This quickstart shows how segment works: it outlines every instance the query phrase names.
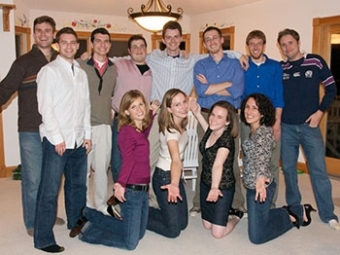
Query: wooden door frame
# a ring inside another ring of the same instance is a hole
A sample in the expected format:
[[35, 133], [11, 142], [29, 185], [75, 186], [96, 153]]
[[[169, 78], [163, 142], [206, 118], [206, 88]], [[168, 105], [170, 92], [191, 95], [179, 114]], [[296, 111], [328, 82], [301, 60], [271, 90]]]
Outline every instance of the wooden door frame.
[[[321, 18], [313, 18], [313, 41], [312, 52], [320, 55], [324, 58], [328, 65], [330, 64], [331, 46], [330, 48], [331, 40], [331, 35], [333, 31], [333, 26], [340, 26], [340, 15], [336, 16]], [[327, 170], [329, 174], [335, 175], [339, 175], [339, 169], [337, 172], [336, 170], [338, 167], [340, 160], [334, 158], [328, 157], [324, 157], [326, 158]], [[327, 112], [326, 112], [320, 123], [320, 128], [323, 136], [324, 142], [326, 138], [327, 126]], [[324, 92], [322, 88], [320, 88], [320, 95], [323, 96]]]

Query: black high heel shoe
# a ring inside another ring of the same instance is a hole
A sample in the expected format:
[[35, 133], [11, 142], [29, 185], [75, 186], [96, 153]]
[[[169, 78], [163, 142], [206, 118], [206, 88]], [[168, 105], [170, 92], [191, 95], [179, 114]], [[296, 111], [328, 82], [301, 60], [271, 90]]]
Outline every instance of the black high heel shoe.
[[243, 211], [237, 209], [231, 208], [229, 212], [229, 215], [233, 215], [239, 218], [240, 219], [242, 219], [243, 215], [244, 217], [244, 212], [241, 212]]
[[310, 225], [311, 221], [312, 221], [311, 216], [311, 212], [314, 212], [312, 211], [316, 212], [316, 208], [315, 210], [310, 204], [305, 204], [303, 205], [307, 219], [307, 221], [304, 220], [302, 224], [302, 226], [306, 226]]
[[289, 206], [283, 206], [284, 209], [286, 209], [290, 216], [294, 218], [295, 220], [296, 221], [292, 221], [292, 224], [298, 229], [300, 228], [299, 219], [299, 218], [296, 214], [291, 211]]

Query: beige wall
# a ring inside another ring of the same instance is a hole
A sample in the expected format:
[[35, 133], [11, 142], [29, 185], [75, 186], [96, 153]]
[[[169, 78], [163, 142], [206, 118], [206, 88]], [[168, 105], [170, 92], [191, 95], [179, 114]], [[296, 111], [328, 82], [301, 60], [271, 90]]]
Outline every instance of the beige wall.
[[[4, 143], [5, 149], [5, 162], [7, 166], [17, 165], [19, 161], [18, 134], [17, 136], [17, 100], [15, 99], [2, 111], [3, 123]], [[3, 79], [6, 75], [11, 65], [15, 58], [15, 52], [14, 29], [14, 13], [13, 9], [10, 13], [10, 32], [4, 32], [3, 29], [2, 11], [0, 8], [0, 39], [0, 54], [1, 58], [0, 65], [0, 79]], [[13, 4], [13, 0], [0, 0], [1, 3], [6, 4]]]

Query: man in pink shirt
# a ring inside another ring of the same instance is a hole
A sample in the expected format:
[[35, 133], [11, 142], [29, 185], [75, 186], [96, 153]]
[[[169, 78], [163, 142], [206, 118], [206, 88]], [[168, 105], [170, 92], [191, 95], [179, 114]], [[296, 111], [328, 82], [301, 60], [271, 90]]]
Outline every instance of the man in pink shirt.
[[132, 35], [128, 41], [128, 51], [132, 59], [121, 59], [114, 61], [117, 72], [117, 76], [116, 85], [112, 102], [112, 108], [115, 112], [112, 129], [112, 144], [111, 167], [114, 182], [117, 179], [120, 171], [121, 159], [117, 141], [118, 134], [117, 129], [118, 122], [117, 120], [119, 107], [121, 99], [127, 91], [134, 89], [140, 90], [148, 102], [151, 98], [152, 78], [151, 71], [145, 60], [147, 52], [147, 44], [145, 39], [139, 35]]

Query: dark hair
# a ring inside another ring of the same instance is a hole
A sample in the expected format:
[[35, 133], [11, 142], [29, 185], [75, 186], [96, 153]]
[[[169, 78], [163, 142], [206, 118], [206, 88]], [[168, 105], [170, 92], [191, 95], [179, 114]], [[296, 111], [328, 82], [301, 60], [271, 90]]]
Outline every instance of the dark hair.
[[264, 33], [260, 30], [255, 30], [251, 31], [248, 35], [246, 39], [246, 44], [248, 45], [250, 40], [254, 38], [257, 38], [262, 40], [264, 45], [265, 43], [266, 45], [266, 37]]
[[169, 21], [163, 26], [162, 35], [163, 40], [165, 36], [165, 33], [167, 29], [174, 30], [178, 29], [181, 37], [182, 35], [182, 28], [180, 24], [176, 21]]
[[90, 39], [93, 44], [94, 38], [94, 36], [97, 34], [109, 35], [108, 36], [111, 43], [111, 36], [107, 29], [106, 29], [102, 27], [100, 28], [96, 28], [96, 29], [92, 31]]
[[147, 47], [147, 43], [144, 37], [140, 35], [136, 34], [137, 35], [133, 35], [129, 38], [128, 43], [128, 49], [131, 49], [131, 45], [133, 41], [138, 40], [142, 40], [144, 42], [145, 46], [146, 49]]
[[[165, 129], [166, 130], [170, 132], [170, 129], [174, 129], [180, 132], [179, 128], [177, 126], [174, 121], [172, 113], [169, 112], [167, 108], [170, 108], [174, 97], [178, 95], [178, 94], [182, 94], [186, 97], [188, 96], [182, 91], [178, 89], [174, 88], [167, 91], [164, 96], [161, 104], [160, 109], [158, 120], [159, 124], [159, 132], [165, 133]], [[184, 130], [188, 122], [187, 117], [182, 120], [181, 124], [181, 128]]]
[[222, 37], [222, 33], [220, 29], [214, 26], [211, 26], [207, 27], [204, 31], [202, 35], [203, 41], [204, 39], [204, 37], [207, 32], [210, 31], [214, 30], [218, 32], [219, 36]]
[[209, 118], [214, 108], [218, 106], [227, 110], [227, 117], [226, 121], [230, 122], [229, 123], [229, 129], [230, 127], [232, 137], [237, 137], [239, 130], [239, 124], [238, 119], [236, 115], [236, 111], [235, 109], [229, 102], [225, 101], [219, 101], [215, 103], [214, 103], [210, 109], [208, 114]]
[[60, 37], [63, 34], [71, 34], [75, 36], [77, 43], [78, 41], [78, 37], [75, 31], [70, 27], [65, 27], [61, 29], [57, 32], [55, 41], [58, 43], [59, 43]]
[[33, 31], [35, 31], [35, 26], [38, 24], [47, 23], [51, 25], [53, 30], [53, 33], [56, 29], [56, 24], [53, 18], [52, 18], [48, 16], [45, 15], [43, 16], [38, 17], [34, 20], [33, 25]]
[[296, 31], [295, 30], [286, 28], [286, 29], [283, 30], [278, 33], [278, 37], [277, 41], [280, 45], [280, 41], [282, 37], [286, 35], [291, 35], [298, 43], [300, 39], [299, 33]]
[[124, 94], [121, 100], [120, 105], [118, 119], [118, 131], [125, 125], [129, 125], [135, 127], [135, 122], [124, 111], [128, 110], [132, 103], [139, 98], [141, 98], [144, 104], [145, 104], [146, 114], [142, 122], [142, 130], [140, 131], [144, 131], [147, 128], [151, 121], [151, 117], [149, 113], [149, 105], [144, 96], [139, 90], [130, 90]]
[[250, 98], [254, 99], [259, 112], [259, 113], [264, 116], [260, 119], [260, 125], [271, 126], [273, 126], [275, 122], [275, 109], [272, 103], [269, 98], [262, 94], [258, 93], [248, 95], [242, 102], [241, 105], [241, 116], [240, 114], [241, 121], [248, 125], [249, 125], [246, 121], [244, 113], [245, 107], [247, 102]]

